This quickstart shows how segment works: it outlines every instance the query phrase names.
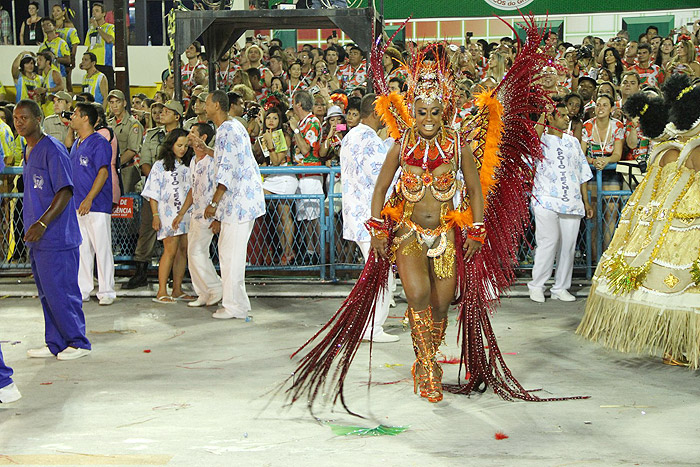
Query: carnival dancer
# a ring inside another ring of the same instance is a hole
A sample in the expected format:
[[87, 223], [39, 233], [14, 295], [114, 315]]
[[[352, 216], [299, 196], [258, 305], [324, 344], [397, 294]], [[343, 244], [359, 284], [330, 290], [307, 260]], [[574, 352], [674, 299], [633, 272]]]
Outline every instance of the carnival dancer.
[[[343, 395], [344, 382], [367, 325], [374, 317], [376, 300], [387, 286], [388, 269], [395, 260], [409, 304], [407, 312], [416, 358], [413, 369], [415, 391], [432, 403], [443, 399], [442, 389], [464, 395], [488, 385], [504, 399], [543, 400], [527, 392], [515, 379], [503, 360], [489, 318], [499, 296], [514, 280], [513, 265], [529, 212], [527, 194], [531, 189], [535, 162], [542, 157], [539, 140], [528, 114], [546, 108], [549, 100], [535, 80], [549, 57], [537, 50], [542, 39], [533, 17], [527, 18], [527, 39], [508, 74], [494, 90], [477, 95], [478, 113], [456, 130], [448, 128], [457, 110], [455, 87], [444, 44], [430, 44], [413, 55], [408, 76], [406, 97], [388, 91], [381, 59], [385, 49], [375, 42], [371, 55], [374, 84], [378, 91], [377, 108], [396, 143], [388, 154], [376, 184], [372, 202], [372, 217], [365, 223], [372, 236], [372, 251], [356, 285], [333, 318], [294, 355], [323, 333], [324, 337], [302, 357], [287, 393], [292, 401], [304, 398], [311, 409], [318, 395], [325, 394], [333, 404], [339, 400], [351, 414]], [[442, 385], [442, 371], [435, 357], [447, 325], [447, 309], [456, 300], [461, 342], [460, 369], [467, 371], [467, 383]], [[401, 173], [386, 204], [384, 197], [398, 168]]]
[[[366, 263], [369, 257], [371, 236], [363, 224], [371, 215], [371, 202], [377, 178], [387, 155], [387, 149], [377, 132], [383, 125], [375, 109], [376, 94], [368, 94], [363, 97], [361, 105], [361, 122], [345, 136], [340, 152], [340, 159], [343, 195], [343, 238], [358, 244]], [[365, 330], [363, 339], [375, 342], [394, 342], [399, 340], [398, 336], [385, 333], [382, 327], [388, 317], [391, 298], [391, 282], [395, 280], [392, 271], [388, 274], [389, 288], [378, 298], [372, 324]]]
[[[161, 147], [158, 159], [154, 164], [150, 172], [141, 195], [149, 201], [153, 215], [153, 229], [158, 232], [158, 239], [163, 241], [163, 253], [159, 261], [158, 275], [159, 285], [157, 296], [152, 300], [158, 303], [173, 303], [177, 300], [193, 300], [182, 289], [182, 282], [187, 266], [187, 237], [190, 221], [190, 213], [186, 213], [175, 225], [174, 221], [183, 205], [190, 187], [189, 170], [188, 132], [178, 128], [168, 133]], [[167, 283], [172, 269], [173, 276], [172, 294], [167, 294]]]
[[13, 112], [14, 124], [19, 136], [23, 136], [27, 143], [24, 159], [24, 211], [25, 241], [28, 246], [32, 270], [45, 317], [45, 347], [27, 350], [28, 356], [34, 358], [49, 358], [55, 356], [59, 360], [72, 360], [88, 355], [92, 347], [86, 336], [85, 319], [82, 308], [81, 294], [78, 283], [80, 233], [73, 194], [72, 170], [67, 149], [63, 143], [43, 133], [41, 129], [42, 114], [38, 104], [34, 101], [26, 99], [19, 102]]
[[[631, 96], [623, 108], [632, 119], [638, 116], [643, 133], [657, 142], [650, 157], [653, 161], [650, 169], [625, 206], [619, 225], [609, 247], [603, 255], [594, 276], [585, 314], [576, 332], [586, 338], [622, 352], [643, 352], [664, 357], [664, 363], [685, 365], [693, 369], [700, 367], [700, 210], [700, 106], [700, 86], [692, 84], [690, 76], [679, 74], [668, 77], [663, 86], [665, 101], [641, 93]], [[665, 126], [666, 106], [670, 122]]]

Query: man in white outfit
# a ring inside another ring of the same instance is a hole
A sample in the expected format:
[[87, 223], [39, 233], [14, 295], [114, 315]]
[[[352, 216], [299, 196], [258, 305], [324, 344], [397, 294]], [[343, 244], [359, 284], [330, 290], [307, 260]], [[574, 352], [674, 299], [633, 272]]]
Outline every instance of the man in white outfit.
[[[215, 180], [217, 186], [211, 201], [204, 211], [204, 217], [208, 219], [214, 217], [221, 222], [218, 245], [223, 294], [222, 306], [211, 316], [218, 319], [247, 319], [250, 309], [250, 305], [245, 286], [245, 266], [248, 241], [256, 218], [265, 215], [265, 206], [261, 175], [253, 154], [247, 130], [242, 124], [228, 117], [229, 102], [227, 94], [219, 89], [208, 95], [205, 104], [208, 116], [217, 127], [215, 146], [213, 152], [216, 165]], [[201, 139], [193, 139], [195, 149], [211, 151]]]
[[[371, 200], [378, 175], [386, 157], [387, 149], [377, 132], [383, 124], [375, 111], [374, 103], [376, 94], [368, 94], [363, 97], [361, 104], [361, 122], [347, 133], [342, 142], [340, 157], [343, 201], [342, 205], [343, 221], [343, 238], [358, 243], [366, 263], [370, 247], [370, 236], [364, 225], [365, 221], [371, 217]], [[390, 271], [388, 290], [379, 298], [375, 307], [374, 321], [365, 331], [363, 339], [375, 342], [394, 342], [399, 340], [398, 336], [385, 333], [382, 327], [388, 316], [391, 298], [389, 290], [393, 290], [394, 275]]]
[[586, 193], [586, 182], [592, 178], [592, 173], [577, 139], [563, 132], [569, 127], [569, 118], [567, 106], [560, 98], [554, 97], [555, 109], [545, 117], [548, 127], [546, 133], [541, 136], [544, 159], [537, 165], [531, 204], [535, 219], [536, 247], [532, 277], [528, 285], [531, 300], [540, 303], [545, 302], [544, 285], [551, 275], [556, 258], [555, 282], [551, 289], [551, 298], [571, 302], [576, 298], [568, 292], [571, 282], [576, 241], [582, 217], [592, 218], [594, 212], [588, 201]]

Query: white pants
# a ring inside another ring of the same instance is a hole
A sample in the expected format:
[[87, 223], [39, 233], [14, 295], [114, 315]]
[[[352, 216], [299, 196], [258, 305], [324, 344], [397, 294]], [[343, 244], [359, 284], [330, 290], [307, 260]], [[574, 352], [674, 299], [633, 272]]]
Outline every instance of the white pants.
[[219, 236], [218, 247], [223, 293], [222, 307], [232, 314], [237, 318], [246, 318], [251, 308], [245, 286], [245, 267], [248, 241], [255, 221], [228, 223], [222, 222]]
[[[375, 336], [383, 333], [383, 326], [389, 314], [389, 308], [393, 293], [396, 288], [396, 281], [393, 271], [389, 270], [388, 285], [387, 290], [378, 297], [375, 307], [375, 313], [372, 325], [367, 327], [363, 338], [370, 339], [371, 335]], [[361, 242], [356, 242], [362, 253], [366, 264], [368, 260], [370, 245], [370, 241], [365, 241]]]
[[101, 299], [105, 297], [116, 298], [116, 293], [114, 287], [114, 260], [112, 250], [111, 215], [107, 213], [97, 212], [90, 212], [84, 216], [77, 214], [79, 227], [82, 238], [82, 242], [79, 248], [80, 260], [78, 276], [78, 282], [83, 300], [89, 299], [91, 293], [94, 288], [94, 281], [93, 277], [95, 256], [97, 264], [98, 287], [97, 298]]
[[536, 248], [532, 275], [533, 279], [528, 284], [529, 289], [544, 291], [545, 282], [549, 279], [556, 259], [555, 281], [551, 291], [560, 292], [568, 289], [571, 285], [574, 257], [576, 242], [582, 217], [577, 215], [560, 214], [537, 205], [533, 206], [536, 226], [535, 232], [536, 242]]
[[[320, 216], [320, 201], [316, 199], [301, 199], [296, 201], [297, 215], [297, 221], [312, 220], [317, 220]], [[323, 188], [322, 176], [304, 176], [299, 179], [298, 193], [303, 194], [324, 194]]]
[[215, 269], [210, 256], [210, 246], [213, 235], [210, 225], [211, 220], [204, 222], [192, 219], [190, 223], [188, 235], [188, 265], [194, 289], [198, 297], [206, 302], [222, 295], [222, 282]]

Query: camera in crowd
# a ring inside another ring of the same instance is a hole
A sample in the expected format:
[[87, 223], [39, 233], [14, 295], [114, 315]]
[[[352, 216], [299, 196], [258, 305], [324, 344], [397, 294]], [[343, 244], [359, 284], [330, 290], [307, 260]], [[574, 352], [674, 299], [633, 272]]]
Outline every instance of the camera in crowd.
[[260, 113], [261, 109], [260, 105], [255, 104], [251, 104], [249, 108], [247, 110], [245, 114], [245, 118], [249, 121], [254, 119], [257, 118]]
[[72, 118], [73, 112], [69, 111], [62, 111], [60, 115], [61, 117], [62, 118], [67, 120]]
[[591, 45], [583, 45], [581, 46], [577, 46], [576, 56], [576, 60], [589, 59], [593, 57], [593, 46]]

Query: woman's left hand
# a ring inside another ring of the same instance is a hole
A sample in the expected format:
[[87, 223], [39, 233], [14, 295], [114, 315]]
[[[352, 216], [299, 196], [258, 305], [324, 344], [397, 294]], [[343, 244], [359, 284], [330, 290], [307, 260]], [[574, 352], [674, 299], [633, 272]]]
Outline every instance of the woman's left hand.
[[464, 261], [468, 261], [478, 252], [479, 252], [483, 244], [473, 239], [467, 239], [463, 245], [464, 253]]

